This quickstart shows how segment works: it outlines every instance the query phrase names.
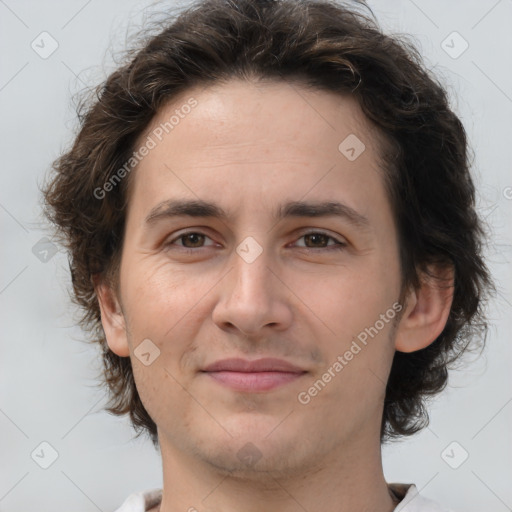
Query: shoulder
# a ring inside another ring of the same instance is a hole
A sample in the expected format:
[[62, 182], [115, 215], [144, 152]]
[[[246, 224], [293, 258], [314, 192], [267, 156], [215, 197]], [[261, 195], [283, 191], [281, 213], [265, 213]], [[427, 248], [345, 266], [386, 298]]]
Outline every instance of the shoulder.
[[402, 484], [392, 483], [387, 485], [402, 499], [393, 512], [454, 512], [452, 510], [442, 506], [438, 503], [430, 499], [419, 494], [419, 492], [414, 484]]
[[140, 491], [129, 495], [119, 508], [118, 508], [113, 512], [146, 512], [148, 511], [160, 503], [162, 498], [162, 489], [150, 489], [152, 490]]

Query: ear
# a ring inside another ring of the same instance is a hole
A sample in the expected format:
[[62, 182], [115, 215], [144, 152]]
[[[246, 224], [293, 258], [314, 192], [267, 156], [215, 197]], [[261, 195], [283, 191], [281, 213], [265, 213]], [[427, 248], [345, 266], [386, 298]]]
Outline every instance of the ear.
[[424, 348], [431, 344], [441, 333], [445, 326], [450, 312], [453, 299], [454, 281], [454, 272], [453, 267], [429, 267], [429, 275], [423, 274], [421, 278], [421, 286], [417, 289], [410, 289], [405, 301], [406, 306], [396, 332], [395, 345], [396, 350], [402, 352], [413, 352]]
[[96, 295], [99, 303], [101, 314], [101, 320], [103, 328], [109, 348], [117, 355], [121, 357], [128, 357], [130, 354], [126, 330], [126, 325], [124, 315], [118, 299], [114, 291], [108, 283], [99, 274], [95, 274], [92, 278]]

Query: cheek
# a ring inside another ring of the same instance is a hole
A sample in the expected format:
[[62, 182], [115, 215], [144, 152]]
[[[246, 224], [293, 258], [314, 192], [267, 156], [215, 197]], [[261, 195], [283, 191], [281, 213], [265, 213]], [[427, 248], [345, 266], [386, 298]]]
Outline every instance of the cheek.
[[[172, 268], [168, 264], [142, 257], [138, 259], [125, 260], [121, 275], [123, 306], [126, 321], [128, 338], [133, 352], [137, 353], [137, 347], [146, 340], [150, 340], [149, 351], [159, 352], [158, 358], [167, 362], [170, 372], [177, 365], [194, 336], [187, 335], [184, 329], [194, 329], [194, 304], [197, 300], [200, 291], [195, 282], [193, 287], [180, 269]], [[144, 366], [140, 371], [145, 374]], [[187, 322], [183, 321], [186, 316]], [[146, 377], [142, 374], [141, 379]]]
[[[316, 336], [324, 340], [322, 349], [325, 355], [327, 366], [321, 371], [326, 371], [330, 368], [336, 377], [325, 376], [333, 381], [322, 392], [322, 398], [315, 403], [319, 407], [333, 399], [360, 410], [363, 405], [373, 410], [383, 392], [383, 383], [387, 381], [387, 373], [393, 354], [393, 322], [397, 313], [396, 304], [399, 294], [398, 277], [386, 269], [384, 263], [372, 257], [364, 266], [356, 270], [347, 268], [324, 282], [322, 286], [310, 287], [306, 302], [322, 321]], [[353, 393], [358, 389], [366, 389], [367, 394]], [[311, 312], [307, 316], [313, 318]], [[321, 379], [323, 375], [315, 376]]]
[[324, 323], [326, 328], [342, 342], [347, 343], [362, 330], [377, 321], [381, 314], [385, 313], [398, 297], [397, 279], [384, 269], [379, 262], [368, 261], [367, 265], [356, 267], [347, 267], [336, 273], [332, 273], [325, 279], [303, 279], [301, 286], [301, 295], [304, 301], [311, 309], [314, 314]]
[[176, 372], [162, 355], [149, 366], [145, 366], [132, 357], [132, 363], [134, 378], [138, 393], [145, 409], [157, 425], [166, 424], [172, 430], [176, 430], [181, 427], [190, 413], [191, 402], [190, 397], [183, 389], [177, 381], [181, 382], [180, 376], [175, 380], [174, 376]]
[[[197, 283], [192, 284], [183, 271], [170, 265], [164, 258], [159, 259], [152, 256], [132, 258], [132, 261], [127, 260], [122, 272], [123, 294], [126, 306], [137, 321], [149, 323], [155, 328], [159, 326], [170, 328], [170, 324], [183, 316], [190, 307], [189, 303], [194, 296]], [[155, 318], [159, 318], [159, 322], [155, 323]]]
[[[180, 385], [189, 386], [186, 377], [183, 373], [183, 366], [188, 360], [187, 355], [195, 350], [193, 343], [196, 338], [195, 329], [199, 323], [196, 319], [198, 312], [194, 305], [202, 294], [198, 286], [190, 286], [190, 281], [183, 273], [167, 264], [157, 262], [148, 258], [141, 258], [137, 260], [126, 261], [122, 276], [125, 315], [129, 340], [132, 352], [131, 357], [134, 377], [138, 392], [146, 410], [157, 424], [165, 418], [168, 423], [175, 423], [176, 429], [183, 420], [174, 415], [177, 407], [181, 412], [182, 416], [187, 414], [189, 398]], [[144, 352], [149, 352], [151, 364], [144, 364], [144, 357], [138, 358]]]

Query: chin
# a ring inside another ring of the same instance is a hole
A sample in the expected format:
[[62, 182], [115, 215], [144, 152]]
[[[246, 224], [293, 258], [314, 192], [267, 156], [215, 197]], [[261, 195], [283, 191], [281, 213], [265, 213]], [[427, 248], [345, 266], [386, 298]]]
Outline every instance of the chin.
[[[223, 453], [203, 458], [204, 461], [224, 476], [228, 476], [236, 480], [260, 482], [270, 483], [270, 488], [275, 488], [275, 479], [279, 479], [285, 477], [292, 477], [298, 473], [303, 472], [305, 464], [297, 464], [296, 460], [293, 461], [289, 459], [290, 452], [286, 455], [280, 452], [273, 455], [261, 452], [253, 457], [251, 457], [246, 454], [241, 458], [238, 453]], [[254, 445], [250, 445], [252, 450]]]
[[[290, 438], [288, 429], [283, 428], [279, 433], [279, 422], [273, 422], [272, 428], [262, 429], [253, 424], [250, 429], [243, 430], [232, 437], [225, 437], [221, 440], [212, 440], [211, 436], [195, 447], [195, 454], [222, 474], [236, 478], [260, 481], [294, 475], [298, 472], [303, 472], [305, 467], [314, 465], [314, 453], [311, 458], [300, 448], [302, 445], [297, 436]], [[232, 433], [232, 429], [226, 429]]]

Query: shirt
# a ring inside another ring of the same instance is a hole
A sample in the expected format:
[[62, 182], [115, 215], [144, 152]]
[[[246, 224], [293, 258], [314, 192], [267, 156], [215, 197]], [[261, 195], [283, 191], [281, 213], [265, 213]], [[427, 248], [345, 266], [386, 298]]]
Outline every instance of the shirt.
[[[391, 489], [401, 500], [394, 510], [394, 512], [454, 512], [441, 506], [433, 501], [420, 495], [414, 484], [408, 484], [390, 483], [388, 485]], [[162, 489], [152, 489], [131, 494], [115, 512], [146, 512], [160, 503], [162, 498]]]

